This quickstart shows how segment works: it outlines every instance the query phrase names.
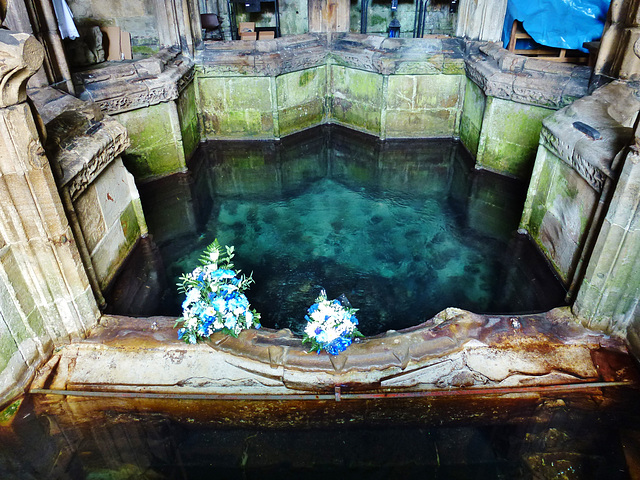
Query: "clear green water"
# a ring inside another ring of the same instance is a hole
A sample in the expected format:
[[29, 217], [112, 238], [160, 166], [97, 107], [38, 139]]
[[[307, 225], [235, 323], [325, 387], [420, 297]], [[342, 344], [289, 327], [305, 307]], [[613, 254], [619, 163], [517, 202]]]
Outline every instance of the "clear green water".
[[[288, 328], [298, 333], [303, 329], [305, 313], [323, 287], [332, 299], [344, 293], [359, 313], [360, 327], [366, 336], [423, 322], [447, 307], [458, 307], [481, 313], [515, 313], [545, 310], [561, 304], [565, 292], [526, 239], [515, 234], [524, 200], [525, 185], [487, 172], [475, 172], [463, 147], [452, 141], [381, 141], [336, 127], [316, 129], [280, 142], [210, 142], [199, 149], [187, 175], [178, 175], [140, 188], [152, 236], [160, 252], [167, 287], [152, 313], [179, 315], [181, 300], [173, 287], [179, 275], [195, 268], [200, 251], [215, 238], [236, 248], [236, 266], [256, 279], [247, 295], [253, 307], [262, 313], [263, 325], [274, 328]], [[120, 309], [116, 313], [138, 313]]]

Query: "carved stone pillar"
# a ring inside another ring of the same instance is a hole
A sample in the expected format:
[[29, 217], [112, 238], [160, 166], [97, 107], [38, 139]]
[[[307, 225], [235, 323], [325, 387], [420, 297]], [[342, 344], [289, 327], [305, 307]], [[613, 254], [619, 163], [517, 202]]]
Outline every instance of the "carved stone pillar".
[[347, 0], [308, 0], [308, 12], [309, 32], [321, 33], [332, 32], [349, 32], [350, 15], [350, 2]]
[[31, 35], [0, 30], [0, 121], [0, 404], [13, 394], [18, 393], [37, 367], [47, 356], [55, 343], [83, 336], [88, 328], [97, 322], [99, 311], [96, 304], [57, 190], [48, 160], [44, 152], [35, 120], [26, 96], [26, 82], [41, 66], [44, 54], [42, 45]]
[[595, 77], [616, 78], [628, 80], [640, 80], [640, 0], [613, 0], [609, 10], [594, 71]]
[[162, 47], [167, 47], [176, 46], [180, 47], [183, 53], [193, 56], [195, 49], [200, 47], [202, 43], [202, 35], [199, 6], [196, 0], [154, 0], [159, 38]]
[[460, 0], [456, 32], [456, 36], [475, 40], [495, 42], [501, 40], [507, 5], [507, 0]]

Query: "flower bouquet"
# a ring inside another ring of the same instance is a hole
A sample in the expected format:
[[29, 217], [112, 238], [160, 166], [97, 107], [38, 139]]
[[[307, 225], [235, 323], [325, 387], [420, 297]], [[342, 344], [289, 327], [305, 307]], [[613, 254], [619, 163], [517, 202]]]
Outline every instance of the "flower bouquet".
[[324, 350], [332, 355], [337, 355], [348, 347], [356, 337], [364, 337], [357, 329], [358, 321], [355, 315], [356, 309], [352, 308], [345, 296], [341, 295], [338, 299], [328, 301], [326, 293], [323, 289], [314, 304], [308, 309], [308, 313], [305, 317], [308, 322], [303, 335], [303, 343], [311, 343], [311, 350], [319, 353]]
[[178, 338], [194, 345], [198, 339], [205, 339], [218, 330], [236, 337], [242, 330], [250, 327], [260, 328], [260, 314], [250, 308], [248, 300], [243, 293], [253, 281], [252, 277], [238, 276], [240, 272], [234, 271], [231, 261], [234, 255], [234, 246], [222, 247], [216, 240], [204, 250], [200, 258], [201, 265], [189, 273], [182, 275], [177, 289], [187, 295], [182, 305], [183, 313], [174, 326], [183, 325], [178, 330]]

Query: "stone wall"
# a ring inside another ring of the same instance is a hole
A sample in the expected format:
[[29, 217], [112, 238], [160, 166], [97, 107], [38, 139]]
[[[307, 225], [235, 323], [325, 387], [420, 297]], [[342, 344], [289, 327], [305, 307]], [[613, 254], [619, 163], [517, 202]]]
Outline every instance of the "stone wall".
[[456, 39], [419, 39], [410, 41], [355, 34], [334, 35], [329, 45], [325, 35], [311, 34], [248, 44], [207, 45], [203, 53], [202, 66], [198, 66], [196, 82], [203, 137], [208, 139], [219, 138], [276, 138], [324, 123], [337, 123], [384, 138], [437, 137], [457, 137], [465, 85], [461, 45]]
[[64, 212], [63, 200], [58, 193], [51, 167], [42, 144], [44, 132], [27, 100], [25, 85], [27, 81], [42, 65], [44, 54], [42, 46], [31, 35], [0, 30], [0, 45], [3, 52], [3, 66], [0, 70], [0, 321], [0, 406], [12, 397], [21, 393], [37, 368], [47, 359], [55, 345], [84, 336], [89, 328], [97, 322], [99, 312], [81, 258], [76, 238]]
[[131, 143], [123, 156], [124, 164], [139, 182], [186, 170], [186, 161], [192, 155], [200, 140], [195, 89], [193, 83], [193, 63], [174, 50], [163, 50], [158, 55], [131, 63], [115, 63], [110, 66], [82, 71], [73, 76], [80, 98], [95, 103], [99, 108], [125, 126]]
[[543, 120], [560, 108], [587, 94], [590, 72], [588, 67], [553, 63], [540, 59], [523, 57], [511, 54], [494, 43], [467, 42], [466, 60], [467, 84], [461, 122], [460, 138], [476, 160], [476, 167], [528, 181], [534, 163]]
[[150, 54], [158, 51], [161, 43], [156, 17], [156, 5], [152, 2], [141, 0], [129, 0], [125, 1], [115, 0], [69, 0], [68, 4], [74, 15], [75, 21], [78, 27], [101, 26], [118, 26], [124, 31], [131, 33], [132, 48], [135, 53]]

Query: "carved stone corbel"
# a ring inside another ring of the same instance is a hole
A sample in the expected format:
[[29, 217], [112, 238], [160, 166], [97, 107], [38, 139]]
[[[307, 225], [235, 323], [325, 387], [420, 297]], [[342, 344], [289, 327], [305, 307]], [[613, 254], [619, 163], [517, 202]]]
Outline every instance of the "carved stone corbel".
[[16, 33], [0, 29], [0, 76], [0, 109], [26, 101], [26, 84], [29, 78], [39, 70], [44, 58], [44, 47], [32, 36], [25, 33]]

